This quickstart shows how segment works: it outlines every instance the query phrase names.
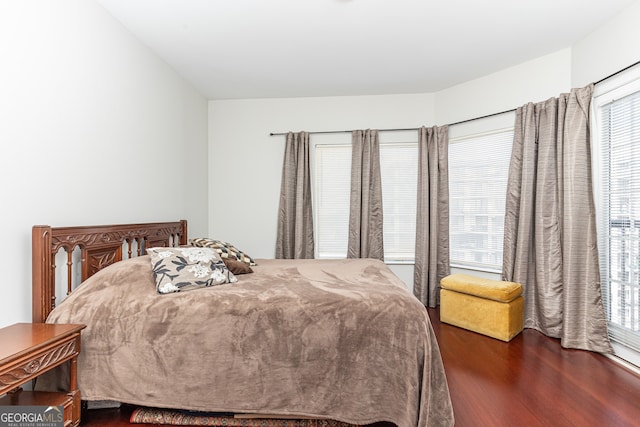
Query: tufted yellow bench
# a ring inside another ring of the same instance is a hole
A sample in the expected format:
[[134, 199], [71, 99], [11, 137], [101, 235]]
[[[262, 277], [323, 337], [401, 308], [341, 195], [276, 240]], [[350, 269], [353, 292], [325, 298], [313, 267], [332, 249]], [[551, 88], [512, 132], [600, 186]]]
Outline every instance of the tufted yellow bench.
[[523, 330], [523, 317], [524, 299], [522, 295], [522, 286], [518, 283], [494, 280], [476, 277], [464, 274], [453, 274], [441, 279], [440, 304], [440, 317], [442, 322], [466, 329], [508, 342]]

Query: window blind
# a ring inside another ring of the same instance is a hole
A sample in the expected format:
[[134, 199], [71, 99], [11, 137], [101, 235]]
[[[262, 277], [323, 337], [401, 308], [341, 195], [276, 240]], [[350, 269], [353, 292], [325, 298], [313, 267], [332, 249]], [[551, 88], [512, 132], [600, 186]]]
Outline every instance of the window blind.
[[314, 209], [316, 213], [315, 219], [316, 229], [316, 253], [318, 258], [347, 258], [350, 187], [351, 145], [315, 145], [315, 204]]
[[603, 299], [609, 322], [609, 332], [611, 339], [640, 352], [640, 140], [640, 91], [636, 91], [611, 101], [600, 104], [597, 112], [600, 125], [599, 140], [600, 147], [599, 213], [600, 220], [599, 235], [601, 279]]
[[[417, 143], [380, 143], [381, 176], [383, 197], [383, 224], [385, 261], [410, 262], [414, 261], [417, 187], [417, 160], [418, 152]], [[317, 144], [315, 150], [315, 169], [314, 178], [315, 198], [314, 202], [316, 231], [317, 258], [345, 258], [347, 254], [350, 195], [351, 145], [343, 144]]]
[[385, 261], [413, 262], [415, 258], [415, 244], [416, 222], [418, 154], [418, 143], [388, 143], [380, 145], [382, 193], [383, 191], [384, 247]]
[[513, 129], [507, 129], [450, 140], [449, 149], [450, 238], [450, 257], [452, 265], [476, 269], [500, 271], [502, 267], [506, 187], [513, 139]]

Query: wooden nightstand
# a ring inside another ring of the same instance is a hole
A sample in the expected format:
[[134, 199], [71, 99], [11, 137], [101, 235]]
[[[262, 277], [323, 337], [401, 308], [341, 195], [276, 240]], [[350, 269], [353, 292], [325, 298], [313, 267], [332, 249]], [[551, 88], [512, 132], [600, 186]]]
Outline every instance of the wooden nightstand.
[[[64, 426], [79, 426], [81, 407], [80, 392], [77, 387], [77, 359], [81, 346], [81, 331], [86, 325], [30, 323], [20, 323], [0, 329], [0, 394], [9, 393], [0, 399], [0, 406], [15, 405], [64, 406]], [[61, 364], [70, 360], [70, 388], [68, 393], [62, 392], [37, 392], [23, 391], [18, 387]]]

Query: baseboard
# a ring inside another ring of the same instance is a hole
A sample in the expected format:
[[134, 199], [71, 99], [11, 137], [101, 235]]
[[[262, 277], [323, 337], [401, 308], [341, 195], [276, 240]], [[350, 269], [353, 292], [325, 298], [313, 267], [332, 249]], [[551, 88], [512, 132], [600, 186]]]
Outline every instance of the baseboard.
[[615, 355], [605, 354], [603, 355], [618, 364], [640, 377], [640, 367], [637, 366]]

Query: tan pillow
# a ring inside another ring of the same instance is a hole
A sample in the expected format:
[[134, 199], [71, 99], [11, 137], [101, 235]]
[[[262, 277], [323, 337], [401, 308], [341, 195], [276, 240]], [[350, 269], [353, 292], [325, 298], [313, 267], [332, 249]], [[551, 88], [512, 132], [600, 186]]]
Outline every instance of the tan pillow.
[[227, 258], [223, 258], [222, 260], [230, 272], [231, 272], [235, 275], [253, 273], [253, 271], [250, 266], [246, 263], [238, 260]]

